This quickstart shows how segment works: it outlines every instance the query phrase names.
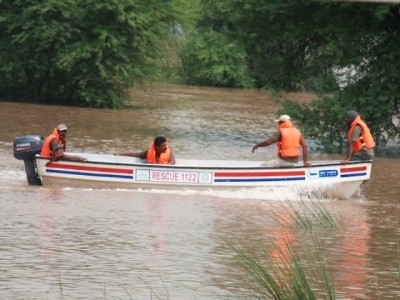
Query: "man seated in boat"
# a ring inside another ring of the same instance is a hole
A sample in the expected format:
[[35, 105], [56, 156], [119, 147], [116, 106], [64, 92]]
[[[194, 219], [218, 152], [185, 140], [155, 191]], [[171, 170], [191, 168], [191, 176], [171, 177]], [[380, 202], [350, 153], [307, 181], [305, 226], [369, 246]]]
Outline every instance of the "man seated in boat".
[[44, 157], [48, 157], [54, 160], [65, 160], [83, 162], [87, 161], [87, 159], [82, 157], [65, 154], [67, 140], [66, 142], [67, 126], [64, 124], [59, 124], [53, 131], [46, 139], [42, 147], [40, 155]]
[[122, 152], [114, 153], [114, 155], [136, 157], [144, 160], [148, 163], [153, 164], [171, 164], [171, 165], [175, 164], [175, 160], [172, 148], [170, 148], [169, 144], [166, 138], [162, 136], [158, 136], [150, 146], [149, 149], [137, 152]]
[[311, 166], [307, 159], [307, 146], [303, 137], [299, 130], [293, 127], [290, 116], [286, 115], [282, 115], [274, 122], [278, 123], [277, 130], [271, 137], [264, 141], [256, 144], [252, 149], [253, 154], [257, 148], [262, 147], [266, 147], [276, 142], [277, 148], [277, 158], [273, 160], [266, 163], [267, 166], [292, 166], [297, 164], [300, 154], [299, 148], [302, 147], [303, 160], [304, 166], [309, 167]]
[[345, 158], [340, 164], [346, 164], [350, 161], [368, 160], [372, 160], [374, 156], [374, 152], [375, 142], [371, 133], [368, 127], [364, 121], [363, 122], [357, 112], [353, 111], [348, 111], [345, 116], [345, 121], [348, 126], [348, 137], [349, 149], [347, 154]]

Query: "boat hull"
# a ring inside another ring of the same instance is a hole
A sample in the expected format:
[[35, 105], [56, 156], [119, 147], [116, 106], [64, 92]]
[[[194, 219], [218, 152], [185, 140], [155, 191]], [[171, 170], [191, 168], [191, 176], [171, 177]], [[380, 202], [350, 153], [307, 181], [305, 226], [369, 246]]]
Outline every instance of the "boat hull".
[[73, 155], [80, 155], [88, 158], [88, 162], [83, 163], [67, 161], [53, 161], [36, 155], [36, 162], [38, 173], [42, 180], [43, 185], [47, 186], [58, 185], [91, 188], [123, 188], [128, 189], [155, 188], [222, 189], [265, 187], [277, 187], [286, 186], [306, 190], [331, 189], [340, 198], [348, 199], [357, 192], [362, 182], [370, 178], [372, 161], [360, 162], [341, 165], [339, 161], [313, 162], [312, 168], [306, 168], [300, 165], [293, 167], [271, 167], [263, 166], [264, 162], [258, 161], [222, 161], [192, 160], [178, 159], [176, 165], [158, 165], [146, 164], [136, 158], [107, 155], [98, 155], [81, 153]]

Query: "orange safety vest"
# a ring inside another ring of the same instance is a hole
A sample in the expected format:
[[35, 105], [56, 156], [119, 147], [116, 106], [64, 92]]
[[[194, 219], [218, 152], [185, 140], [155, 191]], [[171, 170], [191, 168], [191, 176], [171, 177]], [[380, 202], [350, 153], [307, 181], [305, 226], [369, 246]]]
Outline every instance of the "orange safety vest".
[[156, 158], [156, 151], [154, 143], [153, 142], [150, 146], [150, 147], [147, 152], [147, 162], [153, 164], [168, 164], [170, 163], [171, 153], [172, 151], [168, 143], [167, 149], [165, 153], [161, 153], [157, 161]]
[[66, 148], [66, 142], [61, 139], [59, 135], [58, 130], [55, 128], [52, 133], [46, 139], [42, 147], [42, 149], [40, 155], [44, 157], [50, 157], [55, 158], [55, 154], [50, 147], [52, 140], [56, 140], [58, 144], [58, 149], [62, 149], [63, 151], [64, 152]]
[[375, 147], [375, 142], [369, 129], [367, 125], [361, 120], [360, 116], [357, 116], [350, 126], [348, 133], [348, 140], [351, 145], [352, 143], [352, 134], [356, 125], [357, 125], [361, 126], [362, 130], [362, 134], [354, 143], [352, 149], [352, 153], [354, 153], [361, 150], [364, 146], [367, 148], [371, 148]]
[[301, 134], [299, 130], [293, 127], [292, 121], [287, 121], [277, 126], [281, 134], [281, 141], [277, 141], [277, 155], [280, 157], [299, 157], [300, 153], [299, 151], [301, 136]]

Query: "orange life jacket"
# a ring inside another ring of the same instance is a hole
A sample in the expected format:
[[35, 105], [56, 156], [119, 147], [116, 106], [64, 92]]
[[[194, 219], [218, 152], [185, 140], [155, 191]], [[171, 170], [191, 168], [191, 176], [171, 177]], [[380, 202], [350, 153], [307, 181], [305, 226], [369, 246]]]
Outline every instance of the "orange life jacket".
[[281, 141], [277, 141], [277, 155], [280, 157], [299, 157], [300, 153], [299, 149], [300, 145], [301, 135], [300, 131], [298, 129], [294, 128], [292, 122], [289, 120], [277, 126], [280, 131], [281, 135]]
[[168, 143], [166, 152], [160, 154], [160, 156], [157, 161], [156, 158], [156, 151], [154, 143], [152, 143], [149, 148], [147, 152], [147, 162], [153, 164], [170, 164], [171, 152], [172, 151]]
[[361, 150], [364, 146], [367, 148], [371, 148], [375, 147], [375, 143], [371, 133], [367, 125], [361, 120], [360, 116], [357, 116], [350, 126], [348, 133], [348, 140], [351, 145], [352, 141], [352, 134], [356, 125], [357, 125], [361, 126], [362, 130], [362, 134], [354, 143], [352, 149], [352, 153], [354, 153]]
[[51, 148], [51, 144], [52, 140], [56, 140], [58, 144], [57, 148], [63, 151], [59, 152], [61, 153], [57, 153], [59, 157], [62, 156], [62, 155], [66, 148], [66, 141], [61, 139], [58, 132], [56, 128], [55, 128], [52, 133], [46, 139], [42, 147], [42, 149], [40, 155], [44, 157], [46, 157], [57, 158], [55, 153], [53, 152]]

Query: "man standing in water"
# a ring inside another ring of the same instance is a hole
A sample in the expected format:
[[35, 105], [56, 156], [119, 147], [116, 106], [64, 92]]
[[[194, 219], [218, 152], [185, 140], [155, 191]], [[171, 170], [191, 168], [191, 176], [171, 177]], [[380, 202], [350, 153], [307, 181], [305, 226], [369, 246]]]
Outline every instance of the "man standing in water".
[[148, 163], [155, 164], [171, 164], [171, 165], [175, 164], [175, 160], [174, 155], [172, 150], [169, 146], [169, 144], [166, 138], [162, 136], [158, 136], [150, 146], [148, 150], [146, 150], [139, 152], [124, 152], [114, 153], [114, 155], [125, 156], [137, 157], [144, 160]]
[[292, 166], [298, 163], [298, 159], [300, 155], [299, 147], [302, 147], [303, 160], [304, 166], [309, 167], [312, 165], [307, 160], [307, 146], [302, 135], [299, 130], [293, 127], [290, 116], [286, 115], [282, 115], [274, 122], [278, 123], [278, 130], [268, 139], [255, 145], [252, 150], [253, 154], [257, 148], [262, 147], [266, 147], [274, 143], [278, 144], [277, 145], [277, 160], [266, 163], [272, 166]]
[[350, 161], [371, 160], [374, 156], [374, 152], [375, 142], [369, 129], [367, 125], [361, 119], [357, 112], [353, 111], [348, 111], [345, 116], [345, 120], [348, 126], [348, 137], [349, 149], [347, 155], [341, 164], [346, 164]]
[[53, 160], [65, 160], [83, 162], [87, 161], [87, 159], [82, 157], [65, 154], [66, 147], [66, 143], [67, 127], [65, 124], [59, 124], [53, 131], [46, 139], [42, 147], [40, 155], [44, 157], [49, 157]]

